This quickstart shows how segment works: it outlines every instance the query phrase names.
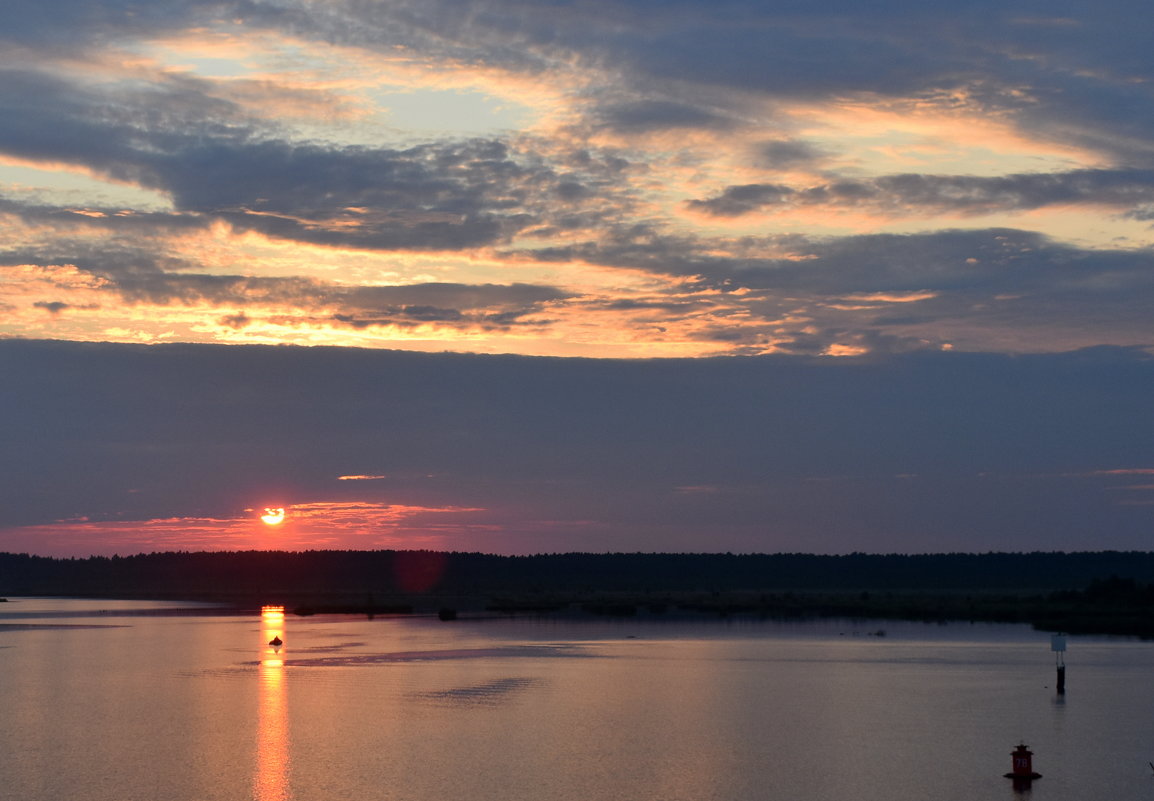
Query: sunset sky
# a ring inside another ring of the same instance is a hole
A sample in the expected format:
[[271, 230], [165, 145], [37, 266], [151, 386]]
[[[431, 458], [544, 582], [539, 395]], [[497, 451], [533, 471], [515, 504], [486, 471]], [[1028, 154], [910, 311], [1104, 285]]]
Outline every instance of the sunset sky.
[[[441, 548], [509, 553], [585, 550], [884, 552], [1151, 548], [1154, 515], [1154, 34], [1147, 0], [970, 0], [964, 3], [723, 0], [4, 0], [0, 23], [0, 550], [66, 555], [237, 548]], [[287, 510], [281, 525], [259, 522], [268, 506]]]

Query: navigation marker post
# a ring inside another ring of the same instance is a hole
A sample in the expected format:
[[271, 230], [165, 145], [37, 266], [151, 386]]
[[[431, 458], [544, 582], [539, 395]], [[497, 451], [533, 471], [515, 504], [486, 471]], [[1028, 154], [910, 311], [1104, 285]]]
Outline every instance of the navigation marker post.
[[1064, 653], [1066, 650], [1066, 635], [1060, 632], [1051, 636], [1051, 650], [1055, 653], [1057, 676], [1057, 692], [1060, 696], [1065, 694], [1065, 674]]

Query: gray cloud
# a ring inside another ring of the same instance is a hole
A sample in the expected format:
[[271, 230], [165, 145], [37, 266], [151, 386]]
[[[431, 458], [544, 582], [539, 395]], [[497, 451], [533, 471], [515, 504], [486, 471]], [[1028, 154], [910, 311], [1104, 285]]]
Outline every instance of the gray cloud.
[[[347, 499], [396, 503], [484, 507], [492, 540], [458, 543], [462, 549], [596, 550], [616, 539], [621, 550], [662, 550], [690, 543], [702, 550], [1024, 550], [1081, 547], [1140, 548], [1148, 536], [1148, 513], [1118, 504], [1109, 487], [1127, 480], [1094, 471], [1149, 467], [1148, 402], [1154, 388], [1154, 361], [1132, 350], [1100, 349], [1050, 356], [920, 353], [835, 362], [795, 358], [629, 361], [438, 355], [323, 348], [95, 345], [0, 340], [0, 372], [11, 378], [0, 391], [0, 434], [7, 445], [0, 469], [0, 526], [53, 522], [70, 516], [131, 520], [187, 514], [233, 516], [273, 490], [293, 502]], [[339, 482], [338, 475], [389, 475], [375, 482]], [[567, 524], [562, 539], [534, 520]], [[716, 492], [678, 492], [683, 487], [714, 487]], [[503, 525], [521, 532], [503, 539]]]
[[63, 51], [132, 34], [153, 33], [211, 20], [214, 14], [237, 12], [253, 4], [243, 1], [230, 3], [225, 0], [55, 0], [50, 4], [27, 0], [10, 0], [5, 5], [4, 25], [0, 29], [0, 40]]
[[[31, 271], [42, 295], [4, 295], [0, 308], [57, 325], [116, 304], [212, 306], [208, 320], [240, 332], [267, 323], [362, 330], [383, 327], [534, 332], [555, 309], [593, 329], [605, 319], [632, 335], [716, 344], [718, 354], [756, 354], [773, 348], [792, 357], [649, 361], [527, 359], [286, 348], [138, 347], [0, 340], [0, 525], [47, 524], [69, 517], [135, 520], [184, 514], [232, 515], [267, 491], [310, 501], [369, 494], [377, 502], [485, 507], [493, 531], [519, 526], [520, 538], [461, 544], [464, 549], [660, 549], [675, 544], [738, 550], [957, 550], [1148, 546], [1149, 514], [1109, 493], [1110, 469], [1150, 469], [1151, 350], [1154, 346], [1154, 259], [1149, 250], [1075, 247], [1024, 229], [940, 230], [911, 235], [728, 237], [669, 214], [669, 192], [706, 179], [714, 160], [768, 171], [687, 206], [722, 219], [786, 208], [858, 209], [896, 215], [973, 215], [1086, 205], [1138, 220], [1154, 219], [1154, 41], [1145, 0], [1076, 5], [974, 0], [953, 8], [909, 0], [775, 0], [555, 0], [328, 0], [7, 0], [0, 35], [11, 60], [0, 76], [0, 152], [9, 160], [67, 165], [168, 197], [170, 213], [58, 206], [13, 189], [0, 206], [15, 235], [0, 249], [0, 267], [71, 265], [98, 279], [70, 297], [66, 271]], [[560, 138], [529, 131], [485, 138], [348, 146], [261, 116], [259, 100], [287, 99], [338, 109], [336, 94], [204, 77], [131, 62], [121, 76], [77, 65], [118, 63], [139, 47], [219, 25], [230, 31], [370, 50], [419, 69], [449, 66], [529, 78], [567, 95]], [[998, 176], [832, 173], [858, 156], [810, 131], [795, 109], [828, 101], [900, 114], [915, 106], [985, 117], [1035, 140], [1090, 149], [1101, 168]], [[357, 285], [350, 280], [219, 275], [170, 238], [220, 225], [277, 239], [376, 251], [462, 250], [549, 270], [544, 283]], [[592, 265], [571, 282], [616, 268], [629, 275], [583, 294], [566, 288], [569, 265]], [[703, 132], [684, 153], [646, 153], [647, 134]], [[791, 185], [779, 174], [802, 169], [824, 175], [818, 185]], [[549, 540], [548, 523], [594, 536]], [[870, 355], [842, 361], [815, 358], [840, 348]], [[375, 482], [333, 482], [352, 474], [389, 476]]]
[[827, 206], [841, 208], [867, 207], [891, 213], [928, 214], [951, 212], [976, 215], [1005, 211], [1024, 211], [1056, 205], [1083, 204], [1148, 209], [1154, 201], [1154, 170], [1081, 170], [1062, 173], [1032, 173], [990, 177], [911, 174], [884, 176], [867, 181], [843, 180], [801, 189], [775, 184], [752, 184], [727, 187], [721, 194], [709, 199], [687, 201], [687, 207], [720, 217], [734, 217], [753, 212], [783, 207]]
[[[1148, 55], [1154, 40], [1147, 28], [1131, 23], [1144, 12], [1140, 1], [1118, 0], [1092, 8], [1030, 9], [983, 0], [950, 9], [903, 0], [872, 4], [867, 10], [849, 3], [777, 3], [771, 8], [752, 0], [711, 4], [706, 12], [698, 2], [660, 4], [637, 0], [606, 6], [600, 3], [533, 4], [516, 1], [486, 3], [483, 13], [460, 15], [435, 2], [405, 3], [397, 16], [415, 35], [437, 33], [436, 44], [457, 56], [472, 43], [483, 42], [510, 68], [539, 71], [550, 56], [607, 67], [621, 86], [664, 98], [664, 86], [681, 86], [677, 119], [708, 121], [731, 92], [752, 93], [771, 98], [843, 98], [848, 95], [933, 98], [959, 93], [981, 108], [998, 114], [1039, 136], [1093, 148], [1145, 167], [1151, 164], [1152, 101], [1142, 87], [1154, 74]], [[603, 113], [611, 116], [620, 100], [606, 95]], [[368, 23], [350, 3], [345, 12]]]
[[[384, 51], [400, 46], [431, 59], [499, 67], [538, 75], [562, 63], [604, 68], [624, 90], [637, 93], [636, 108], [622, 108], [619, 93], [590, 111], [597, 117], [634, 124], [710, 122], [723, 95], [733, 90], [773, 97], [838, 97], [861, 92], [885, 97], [930, 96], [959, 89], [991, 110], [1007, 113], [1022, 126], [1064, 141], [1087, 144], [1149, 163], [1150, 101], [1141, 84], [1154, 72], [1147, 56], [1154, 41], [1144, 26], [1131, 24], [1145, 8], [1134, 0], [1115, 0], [1092, 8], [1026, 8], [981, 0], [958, 9], [900, 0], [872, 4], [868, 10], [848, 3], [779, 3], [770, 8], [752, 0], [711, 4], [707, 9], [697, 2], [527, 3], [522, 0], [490, 0], [463, 6], [446, 0], [404, 0], [383, 6], [344, 0], [323, 4], [116, 0], [64, 0], [49, 7], [27, 0], [13, 0], [6, 9], [6, 32], [18, 42], [74, 46], [201, 24], [227, 17], [251, 26], [290, 31], [293, 35]], [[712, 89], [674, 100], [650, 90], [673, 85]]]
[[607, 126], [623, 133], [639, 133], [680, 128], [726, 130], [736, 126], [735, 120], [689, 104], [664, 100], [643, 100], [630, 103], [616, 103], [598, 109], [598, 113]]
[[92, 305], [88, 305], [78, 306], [64, 302], [58, 301], [37, 301], [32, 304], [34, 308], [40, 308], [45, 310], [51, 314], [56, 315], [66, 310], [77, 308], [87, 310], [98, 308], [98, 306]]
[[393, 249], [466, 248], [502, 240], [532, 222], [523, 205], [544, 186], [559, 186], [557, 194], [572, 202], [576, 195], [547, 168], [527, 168], [516, 162], [503, 142], [483, 141], [423, 145], [407, 149], [377, 149], [297, 144], [277, 140], [258, 122], [246, 120], [232, 104], [205, 94], [203, 82], [173, 78], [148, 90], [80, 92], [59, 79], [25, 71], [9, 71], [0, 76], [0, 111], [11, 121], [0, 127], [0, 150], [22, 157], [84, 165], [117, 180], [134, 182], [170, 194], [178, 210], [222, 217], [238, 228], [301, 241]]
[[759, 148], [760, 161], [765, 167], [777, 169], [787, 169], [799, 166], [810, 165], [821, 161], [828, 155], [824, 150], [807, 142], [795, 140], [781, 140], [763, 143]]
[[[37, 244], [10, 248], [3, 263], [76, 264], [131, 302], [233, 305], [232, 325], [245, 325], [244, 309], [261, 300], [294, 304], [304, 317], [321, 315], [355, 327], [385, 321], [506, 324], [544, 303], [574, 299], [548, 286], [536, 300], [501, 287], [508, 299], [493, 306], [458, 298], [374, 296], [368, 288], [345, 291], [304, 280], [199, 275], [199, 267], [165, 249], [163, 234], [226, 222], [236, 230], [318, 244], [389, 250], [468, 249], [513, 244], [518, 235], [578, 242], [516, 251], [519, 256], [560, 264], [569, 259], [690, 279], [689, 290], [730, 293], [723, 301], [657, 297], [601, 305], [609, 311], [650, 311], [657, 326], [688, 304], [709, 316], [703, 337], [755, 347], [768, 334], [728, 324], [739, 307], [771, 320], [799, 318], [773, 327], [773, 336], [790, 338], [803, 353], [846, 339], [913, 346], [934, 323], [981, 320], [1028, 329], [1042, 313], [1069, 317], [1081, 292], [1081, 319], [1103, 327], [1111, 314], [1129, 322], [1150, 292], [1144, 253], [1069, 248], [1023, 231], [939, 232], [922, 235], [795, 239], [790, 247], [803, 262], [771, 256], [784, 240], [740, 240], [672, 233], [628, 181], [644, 177], [645, 158], [623, 151], [556, 148], [528, 137], [417, 144], [409, 147], [350, 147], [302, 140], [249, 115], [212, 81], [174, 72], [118, 83], [69, 81], [47, 61], [5, 71], [0, 82], [0, 149], [13, 156], [69, 163], [164, 192], [177, 212], [84, 217], [85, 229], [110, 234], [103, 242], [68, 232], [78, 216], [69, 210], [0, 199], [3, 210], [55, 231]], [[1096, 204], [1142, 220], [1152, 215], [1154, 174], [1142, 164], [1149, 123], [1140, 80], [1148, 75], [1148, 33], [1120, 22], [1134, 5], [1115, 1], [1099, 12], [1028, 13], [983, 1], [952, 12], [909, 2], [884, 2], [864, 14], [850, 3], [825, 4], [725, 2], [706, 13], [698, 3], [623, 2], [542, 4], [493, 0], [468, 7], [431, 0], [369, 7], [355, 2], [314, 4], [67, 2], [68, 27], [29, 1], [12, 4], [10, 35], [25, 42], [51, 43], [53, 25], [76, 48], [190, 25], [225, 13], [247, 25], [388, 52], [397, 44], [434, 61], [440, 57], [540, 75], [571, 68], [614, 79], [573, 99], [588, 116], [574, 131], [606, 126], [624, 134], [684, 128], [721, 131], [754, 124], [740, 113], [751, 97], [762, 99], [761, 122], [778, 99], [910, 95], [934, 103], [956, 90], [971, 105], [1054, 138], [1131, 156], [1132, 167], [989, 177], [905, 174], [866, 179], [839, 176], [815, 187], [752, 182], [688, 204], [697, 211], [726, 218], [784, 207], [862, 208], [905, 214], [1020, 212], [1065, 204]], [[812, 168], [827, 157], [823, 147], [767, 129], [753, 156], [770, 169]], [[873, 292], [935, 293], [898, 313], [844, 296]], [[1148, 325], [1136, 322], [1132, 342], [1148, 342]], [[735, 304], [733, 289], [749, 292], [747, 303]], [[1086, 306], [1111, 302], [1112, 314]]]
[[[884, 3], [865, 17], [852, 8], [781, 6], [769, 13], [761, 3], [725, 2], [724, 13], [704, 14], [695, 3], [676, 3], [654, 17], [650, 3], [540, 5], [489, 1], [468, 11], [439, 2], [405, 2], [369, 9], [348, 1], [325, 7], [231, 3], [68, 2], [70, 27], [48, 18], [39, 4], [16, 2], [12, 28], [27, 40], [64, 26], [78, 42], [192, 24], [201, 14], [228, 14], [251, 25], [290, 29], [296, 34], [385, 50], [398, 44], [467, 61], [483, 50], [490, 61], [517, 70], [540, 70], [550, 54], [615, 69], [624, 83], [589, 106], [592, 121], [633, 132], [683, 127], [723, 129], [737, 124], [735, 99], [707, 88], [718, 86], [775, 97], [866, 91], [890, 96], [964, 88], [977, 100], [1030, 126], [1068, 120], [1050, 134], [1082, 143], [1099, 136], [1101, 148], [1125, 146], [1141, 158], [1138, 142], [1149, 134], [1134, 80], [1144, 75], [1144, 34], [1129, 31], [1113, 42], [1120, 1], [1107, 13], [1057, 20], [985, 3], [970, 6], [948, 26], [938, 25], [939, 10], [906, 2]], [[527, 166], [498, 142], [426, 145], [406, 150], [347, 148], [284, 141], [264, 123], [248, 118], [208, 81], [169, 73], [147, 86], [84, 86], [30, 70], [8, 70], [0, 83], [0, 149], [22, 157], [69, 161], [170, 193], [180, 209], [222, 216], [237, 227], [304, 241], [386, 249], [465, 248], [497, 243], [547, 218], [561, 229], [573, 226], [541, 201], [535, 188], [549, 184], [560, 202], [598, 197], [607, 187], [556, 176], [548, 166]], [[690, 202], [701, 211], [728, 217], [779, 204], [875, 204], [880, 207], [971, 213], [1083, 201], [1113, 205], [1148, 202], [1149, 174], [1134, 170], [992, 177], [898, 175], [869, 181], [844, 180], [802, 189], [763, 184], [731, 187], [718, 197]], [[810, 143], [782, 140], [763, 145], [762, 163], [781, 168], [815, 161], [822, 152]], [[1086, 70], [1109, 63], [1107, 43], [1120, 52], [1114, 72]], [[388, 213], [358, 220], [349, 207], [369, 207]], [[1008, 89], [1028, 84], [1038, 87], [1027, 101]]]
[[[219, 306], [246, 307], [269, 304], [297, 309], [301, 316], [299, 322], [308, 322], [317, 310], [334, 309], [331, 319], [353, 327], [392, 324], [414, 325], [421, 322], [480, 323], [495, 327], [511, 325], [518, 317], [536, 310], [544, 303], [568, 298], [567, 294], [550, 287], [523, 284], [505, 285], [424, 284], [395, 286], [351, 287], [298, 278], [262, 278], [238, 276], [152, 274], [120, 276], [107, 288], [130, 303], [169, 304], [206, 302]], [[238, 314], [227, 318], [230, 325], [239, 329], [251, 321], [247, 315]], [[292, 318], [281, 314], [278, 319], [292, 323]]]
[[787, 185], [769, 184], [746, 184], [727, 187], [719, 196], [705, 200], [691, 200], [686, 202], [686, 207], [720, 217], [735, 217], [763, 209], [785, 204], [799, 193]]
[[80, 240], [62, 236], [33, 246], [0, 250], [0, 267], [28, 264], [43, 266], [70, 264], [87, 273], [115, 279], [135, 275], [157, 275], [165, 272], [195, 269], [200, 265], [167, 254], [164, 244], [123, 237], [110, 237], [104, 241]]
[[[948, 230], [916, 235], [882, 234], [824, 238], [795, 236], [727, 241], [722, 248], [716, 240], [664, 235], [651, 229], [620, 230], [602, 242], [541, 250], [535, 257], [548, 261], [580, 260], [679, 277], [678, 290], [715, 309], [712, 337], [721, 342], [741, 343], [755, 352], [769, 344], [798, 353], [819, 353], [835, 343], [894, 352], [953, 344], [972, 350], [1023, 351], [1075, 349], [1085, 342], [1154, 347], [1154, 322], [1147, 311], [1154, 302], [1154, 256], [1147, 250], [1078, 249], [1033, 232], [1010, 229]], [[740, 310], [744, 324], [736, 327], [728, 316]], [[764, 255], [785, 250], [793, 254], [790, 258]]]

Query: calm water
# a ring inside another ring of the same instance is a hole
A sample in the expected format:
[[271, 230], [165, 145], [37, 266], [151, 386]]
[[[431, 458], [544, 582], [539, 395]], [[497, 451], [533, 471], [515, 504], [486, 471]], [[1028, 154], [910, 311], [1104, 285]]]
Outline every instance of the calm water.
[[[408, 619], [140, 614], [165, 604], [15, 598], [0, 607], [0, 798], [16, 801], [235, 801], [378, 801], [841, 801], [1021, 799], [1087, 801], [1154, 799], [1154, 644], [1099, 638], [1069, 638], [1067, 696], [1057, 698], [1048, 636], [1018, 626], [827, 622], [813, 624], [507, 621]], [[1032, 747], [1042, 779], [1020, 794], [1001, 775], [1010, 769], [1009, 751], [1022, 739]], [[277, 652], [266, 644], [277, 634], [285, 641]]]

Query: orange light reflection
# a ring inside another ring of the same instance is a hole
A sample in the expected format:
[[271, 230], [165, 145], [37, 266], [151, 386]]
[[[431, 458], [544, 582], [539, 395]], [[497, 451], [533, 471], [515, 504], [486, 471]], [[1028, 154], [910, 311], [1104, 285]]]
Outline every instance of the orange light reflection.
[[269, 643], [275, 638], [283, 642], [285, 617], [284, 606], [264, 606], [261, 615], [261, 628], [262, 646], [259, 670], [259, 696], [256, 765], [253, 783], [253, 801], [291, 801], [289, 737], [286, 702], [284, 645], [274, 646]]

